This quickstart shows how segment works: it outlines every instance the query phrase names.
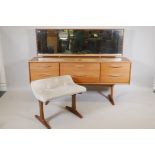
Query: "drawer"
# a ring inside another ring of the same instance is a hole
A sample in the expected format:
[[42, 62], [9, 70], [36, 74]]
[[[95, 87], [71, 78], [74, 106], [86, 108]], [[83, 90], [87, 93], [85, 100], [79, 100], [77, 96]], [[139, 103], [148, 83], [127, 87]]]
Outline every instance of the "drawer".
[[106, 73], [128, 73], [130, 69], [130, 63], [122, 62], [120, 63], [101, 63], [101, 72]]
[[129, 75], [127, 74], [128, 75], [122, 74], [108, 74], [106, 75], [102, 75], [101, 80], [102, 83], [112, 84], [119, 83], [129, 83]]
[[59, 76], [59, 63], [30, 63], [30, 79], [31, 81], [34, 80], [40, 79], [52, 76]]
[[106, 63], [102, 63], [101, 66], [101, 82], [104, 83], [129, 83], [130, 79], [130, 63], [123, 62], [119, 63], [120, 62], [115, 63], [117, 62], [111, 63], [112, 62], [108, 63], [110, 62]]
[[100, 74], [100, 63], [83, 63], [79, 62], [81, 63], [60, 63], [60, 75], [71, 75], [74, 81], [78, 83], [95, 83], [99, 82]]

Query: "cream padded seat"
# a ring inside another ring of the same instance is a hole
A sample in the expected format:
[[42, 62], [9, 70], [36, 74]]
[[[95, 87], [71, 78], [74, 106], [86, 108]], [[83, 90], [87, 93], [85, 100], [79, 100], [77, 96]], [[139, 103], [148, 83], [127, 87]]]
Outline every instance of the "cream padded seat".
[[52, 77], [44, 79], [32, 81], [31, 84], [32, 90], [34, 94], [34, 95], [39, 101], [46, 102], [54, 98], [67, 95], [72, 95], [84, 92], [86, 91], [86, 88], [82, 86], [75, 84], [72, 79], [70, 75], [63, 75], [65, 76]]
[[70, 107], [66, 106], [67, 111], [68, 110], [79, 117], [82, 118], [82, 116], [76, 109], [76, 94], [86, 92], [86, 88], [82, 86], [75, 84], [70, 75], [65, 75], [63, 76], [51, 77], [49, 78], [37, 80], [31, 82], [31, 87], [34, 95], [39, 102], [40, 113], [39, 117], [38, 115], [35, 115], [35, 116], [42, 124], [48, 128], [51, 128], [49, 124], [47, 122], [44, 117], [44, 113], [43, 104], [48, 104], [48, 102], [54, 98], [67, 95], [72, 95], [72, 106]]

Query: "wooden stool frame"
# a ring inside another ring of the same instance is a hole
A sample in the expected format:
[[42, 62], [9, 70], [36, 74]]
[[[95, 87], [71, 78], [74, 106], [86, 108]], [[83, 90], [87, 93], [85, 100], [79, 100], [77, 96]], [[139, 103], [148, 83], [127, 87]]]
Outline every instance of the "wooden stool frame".
[[[44, 106], [43, 108], [44, 104], [46, 105], [50, 102], [48, 101], [45, 103], [44, 103], [40, 101], [39, 102], [39, 107], [40, 115], [35, 115], [35, 116], [46, 128], [51, 129], [51, 127], [46, 120], [44, 116]], [[75, 94], [73, 95], [72, 96], [72, 106], [71, 107], [67, 106], [66, 105], [66, 109], [74, 114], [80, 118], [84, 118], [83, 117], [76, 109], [76, 94]]]

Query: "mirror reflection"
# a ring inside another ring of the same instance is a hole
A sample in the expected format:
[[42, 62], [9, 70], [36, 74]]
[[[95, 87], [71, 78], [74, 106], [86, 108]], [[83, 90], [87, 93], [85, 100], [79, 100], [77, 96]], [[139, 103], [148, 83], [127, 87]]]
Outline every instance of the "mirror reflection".
[[37, 42], [38, 53], [54, 54], [58, 53], [71, 54], [121, 54], [123, 49], [123, 30], [119, 29], [115, 29], [95, 30], [86, 30], [88, 29], [82, 30], [78, 29], [78, 30], [73, 29], [57, 30], [47, 30], [43, 29], [41, 30], [36, 30]]

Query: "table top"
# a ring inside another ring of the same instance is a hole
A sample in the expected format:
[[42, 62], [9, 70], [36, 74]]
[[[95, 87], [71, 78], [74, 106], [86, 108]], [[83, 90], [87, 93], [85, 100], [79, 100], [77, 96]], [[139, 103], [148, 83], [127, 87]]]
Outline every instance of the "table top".
[[32, 58], [29, 62], [131, 62], [128, 58], [124, 57], [36, 57]]

